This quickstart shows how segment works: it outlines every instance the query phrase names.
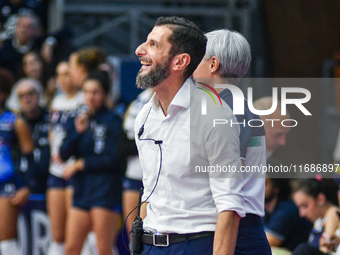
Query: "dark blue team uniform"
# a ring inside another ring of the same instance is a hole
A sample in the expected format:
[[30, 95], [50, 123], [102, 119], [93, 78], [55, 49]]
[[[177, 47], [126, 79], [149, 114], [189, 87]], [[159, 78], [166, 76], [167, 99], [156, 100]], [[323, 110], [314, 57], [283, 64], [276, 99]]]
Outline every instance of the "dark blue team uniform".
[[80, 134], [75, 130], [74, 121], [69, 121], [67, 125], [67, 134], [60, 149], [60, 155], [63, 161], [74, 155], [76, 159], [82, 158], [85, 163], [84, 171], [78, 171], [72, 178], [72, 182], [74, 189], [74, 193], [73, 202], [74, 206], [83, 209], [88, 210], [94, 207], [103, 207], [110, 210], [115, 210], [121, 205], [122, 189], [122, 180], [121, 171], [119, 166], [118, 145], [118, 138], [121, 134], [122, 121], [116, 114], [105, 107], [103, 107], [93, 115], [89, 116], [89, 127], [84, 133]]
[[47, 186], [47, 180], [49, 172], [50, 153], [49, 138], [49, 114], [47, 110], [41, 109], [40, 115], [35, 119], [27, 119], [23, 113], [22, 116], [28, 124], [31, 132], [34, 145], [33, 157], [34, 161], [34, 178], [36, 182], [31, 193], [36, 194], [45, 194]]

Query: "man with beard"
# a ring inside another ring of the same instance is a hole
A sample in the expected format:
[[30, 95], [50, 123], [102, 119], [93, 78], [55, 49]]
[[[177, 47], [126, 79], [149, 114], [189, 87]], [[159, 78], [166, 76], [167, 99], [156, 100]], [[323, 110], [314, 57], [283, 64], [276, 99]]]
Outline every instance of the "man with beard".
[[240, 217], [245, 217], [244, 200], [242, 193], [243, 177], [237, 173], [215, 173], [203, 171], [196, 173], [192, 170], [194, 166], [222, 166], [237, 169], [241, 167], [239, 144], [239, 126], [221, 125], [213, 127], [213, 119], [230, 119], [237, 122], [229, 106], [224, 103], [217, 107], [208, 100], [208, 114], [202, 117], [201, 112], [201, 98], [207, 94], [195, 86], [190, 76], [200, 62], [205, 53], [206, 38], [201, 30], [190, 21], [176, 17], [161, 17], [157, 21], [147, 40], [136, 49], [136, 54], [140, 59], [142, 66], [136, 81], [139, 88], [154, 88], [155, 94], [139, 113], [135, 123], [135, 138], [143, 171], [143, 181], [144, 189], [142, 211], [144, 233], [142, 239], [144, 244], [142, 254], [193, 254], [198, 255], [215, 254], [234, 254], [235, 245]]

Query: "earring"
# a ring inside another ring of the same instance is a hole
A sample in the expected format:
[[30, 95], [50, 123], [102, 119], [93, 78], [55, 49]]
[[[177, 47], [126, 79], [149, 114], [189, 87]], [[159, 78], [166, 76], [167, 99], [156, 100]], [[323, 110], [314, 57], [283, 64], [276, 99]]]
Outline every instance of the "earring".
[[211, 73], [214, 73], [214, 70], [211, 70]]

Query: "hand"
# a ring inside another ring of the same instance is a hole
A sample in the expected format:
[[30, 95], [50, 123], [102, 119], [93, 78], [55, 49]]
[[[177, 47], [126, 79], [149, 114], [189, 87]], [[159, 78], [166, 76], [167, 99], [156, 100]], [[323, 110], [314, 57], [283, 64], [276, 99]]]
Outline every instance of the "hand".
[[69, 180], [77, 171], [76, 166], [75, 168], [75, 163], [73, 163], [69, 165], [65, 167], [65, 168], [63, 172], [63, 177], [65, 180]]
[[76, 172], [81, 171], [84, 169], [84, 161], [82, 159], [78, 159], [73, 163], [65, 167], [64, 171], [63, 172], [63, 178], [66, 180], [70, 179]]
[[340, 243], [340, 239], [337, 235], [333, 234], [330, 238], [328, 238], [323, 234], [320, 239], [319, 242], [320, 251], [321, 251], [325, 253], [331, 252], [335, 252], [336, 248], [337, 247], [338, 247]]
[[11, 203], [16, 206], [20, 206], [24, 205], [28, 198], [30, 194], [30, 189], [28, 187], [24, 187], [20, 189], [19, 189], [11, 200]]
[[75, 126], [76, 130], [78, 133], [82, 133], [86, 131], [85, 130], [88, 128], [89, 123], [88, 119], [88, 115], [84, 113], [85, 114], [83, 114], [79, 116], [75, 119]]
[[53, 163], [57, 164], [61, 164], [64, 163], [60, 156], [59, 152], [58, 154], [52, 156], [52, 158], [51, 158]]

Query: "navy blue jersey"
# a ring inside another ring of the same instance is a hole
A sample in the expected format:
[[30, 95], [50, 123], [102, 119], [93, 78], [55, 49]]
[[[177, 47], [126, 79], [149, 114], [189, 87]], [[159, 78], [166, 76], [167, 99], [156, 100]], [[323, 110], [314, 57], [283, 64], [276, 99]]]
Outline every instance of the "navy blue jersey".
[[74, 189], [74, 193], [73, 202], [74, 206], [84, 209], [88, 209], [95, 206], [100, 206], [112, 210], [121, 203], [122, 189], [122, 176], [120, 164], [120, 158], [118, 154], [118, 139], [122, 132], [122, 121], [119, 116], [105, 107], [103, 107], [93, 115], [89, 116], [89, 126], [85, 132], [80, 134], [75, 130], [74, 120], [69, 120], [67, 126], [66, 136], [60, 149], [60, 156], [64, 162], [73, 155], [77, 159], [82, 158], [85, 162], [83, 170], [76, 173], [72, 178], [72, 182]]
[[50, 153], [49, 134], [49, 114], [47, 110], [41, 108], [41, 112], [37, 118], [33, 119], [28, 119], [23, 113], [22, 116], [28, 124], [31, 132], [34, 145], [33, 160], [34, 158], [34, 177], [36, 181], [36, 185], [33, 188], [32, 193], [45, 193], [46, 189], [46, 185], [49, 171]]
[[262, 219], [262, 223], [265, 229], [265, 231], [278, 239], [283, 243], [280, 246], [289, 250], [294, 250], [297, 246], [299, 244], [307, 241], [308, 237], [312, 224], [305, 219], [300, 217], [298, 209], [292, 200], [288, 199], [289, 200], [279, 201], [274, 210], [272, 214], [267, 213]]
[[[238, 122], [245, 123], [244, 125], [240, 123], [240, 144], [241, 158], [245, 160], [247, 152], [248, 147], [252, 147], [256, 146], [257, 141], [259, 141], [258, 137], [265, 136], [265, 131], [263, 126], [261, 127], [252, 127], [248, 125], [248, 121], [254, 119], [260, 119], [259, 116], [254, 114], [249, 110], [248, 105], [246, 99], [244, 99], [244, 115], [235, 115], [236, 119], [237, 117]], [[219, 94], [220, 97], [228, 104], [231, 109], [233, 109], [233, 97], [231, 91], [228, 89], [223, 89]]]
[[73, 155], [76, 159], [81, 158], [85, 161], [85, 167], [83, 171], [76, 173], [78, 174], [82, 174], [86, 172], [109, 172], [116, 171], [118, 167], [117, 163], [119, 159], [118, 154], [118, 139], [121, 133], [122, 120], [116, 114], [105, 107], [102, 107], [96, 114], [89, 116], [89, 127], [84, 133], [80, 134], [76, 131], [73, 120], [69, 121], [67, 128], [66, 136], [60, 149], [60, 157], [65, 161]]

